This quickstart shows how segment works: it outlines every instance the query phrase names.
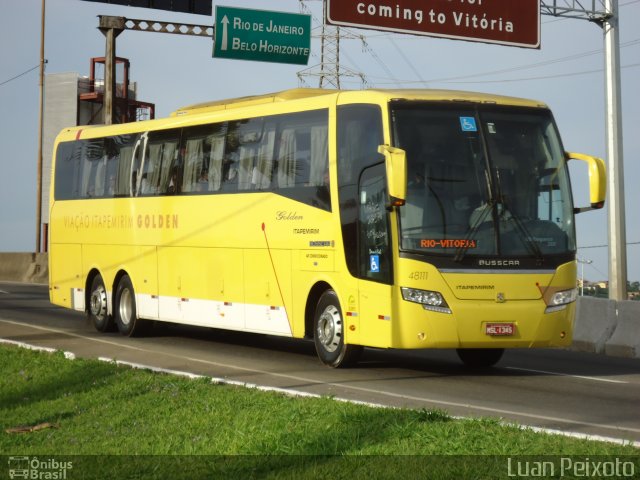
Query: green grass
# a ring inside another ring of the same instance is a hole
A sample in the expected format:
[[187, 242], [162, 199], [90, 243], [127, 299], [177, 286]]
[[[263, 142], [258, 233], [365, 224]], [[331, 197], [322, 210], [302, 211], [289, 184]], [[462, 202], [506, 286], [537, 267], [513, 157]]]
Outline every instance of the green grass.
[[[554, 455], [592, 457], [633, 456], [640, 475], [639, 450], [632, 447], [537, 433], [491, 419], [454, 420], [441, 410], [382, 409], [335, 401], [329, 398], [294, 398], [279, 394], [211, 383], [205, 379], [194, 380], [127, 368], [93, 360], [66, 360], [62, 354], [48, 354], [4, 346], [0, 350], [0, 455], [112, 456], [135, 455], [144, 457], [100, 457], [89, 462], [93, 468], [122, 465], [129, 478], [165, 478], [168, 469], [176, 469], [172, 478], [213, 478], [205, 472], [222, 472], [220, 477], [271, 478], [362, 478], [346, 475], [355, 471], [378, 478], [395, 478], [401, 468], [413, 473], [429, 464], [429, 478], [450, 478], [447, 472], [454, 471], [458, 479], [467, 469], [484, 469], [488, 479], [493, 472], [505, 475], [505, 456], [522, 455], [535, 456]], [[27, 433], [6, 433], [8, 428], [41, 424], [47, 421], [56, 427]], [[432, 468], [434, 462], [448, 465]], [[159, 471], [156, 466], [167, 463]]]

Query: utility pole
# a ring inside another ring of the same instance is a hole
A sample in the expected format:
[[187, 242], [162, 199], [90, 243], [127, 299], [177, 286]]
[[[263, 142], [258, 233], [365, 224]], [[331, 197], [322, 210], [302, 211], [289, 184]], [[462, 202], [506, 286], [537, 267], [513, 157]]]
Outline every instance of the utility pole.
[[39, 110], [38, 133], [37, 173], [36, 214], [36, 253], [40, 253], [42, 248], [41, 244], [42, 242], [41, 234], [42, 230], [42, 183], [43, 161], [43, 132], [44, 110], [44, 72], [46, 60], [44, 56], [45, 38], [45, 0], [42, 0], [41, 9], [41, 30], [40, 53], [39, 91]]
[[[342, 87], [341, 80], [346, 77], [356, 77], [360, 79], [362, 85], [365, 86], [367, 82], [364, 74], [353, 70], [340, 63], [340, 41], [346, 39], [358, 39], [363, 41], [363, 37], [355, 35], [339, 27], [326, 24], [326, 2], [323, 0], [323, 13], [321, 22], [319, 35], [315, 36], [320, 38], [321, 44], [321, 54], [320, 63], [311, 67], [305, 69], [297, 73], [301, 85], [307, 84], [304, 78], [311, 78], [318, 79], [318, 88], [334, 88], [339, 89]], [[304, 0], [300, 0], [301, 11], [309, 10]]]

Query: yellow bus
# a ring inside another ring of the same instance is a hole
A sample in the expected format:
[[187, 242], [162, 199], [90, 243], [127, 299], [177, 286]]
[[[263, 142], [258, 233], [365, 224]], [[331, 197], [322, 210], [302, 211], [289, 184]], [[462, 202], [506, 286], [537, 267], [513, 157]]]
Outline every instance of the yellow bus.
[[[124, 335], [133, 336], [152, 320], [313, 340], [321, 362], [334, 368], [354, 363], [364, 347], [387, 349], [456, 349], [462, 361], [469, 366], [490, 366], [499, 361], [505, 348], [565, 346], [571, 344], [576, 295], [576, 246], [574, 213], [603, 206], [605, 185], [602, 159], [564, 152], [550, 109], [538, 101], [457, 91], [407, 90], [343, 91], [296, 89], [272, 94], [201, 104], [180, 109], [167, 118], [127, 124], [69, 128], [60, 133], [55, 143], [50, 206], [50, 300], [55, 304], [85, 312], [99, 331], [117, 329]], [[588, 162], [591, 206], [574, 209], [567, 165], [570, 157]]]

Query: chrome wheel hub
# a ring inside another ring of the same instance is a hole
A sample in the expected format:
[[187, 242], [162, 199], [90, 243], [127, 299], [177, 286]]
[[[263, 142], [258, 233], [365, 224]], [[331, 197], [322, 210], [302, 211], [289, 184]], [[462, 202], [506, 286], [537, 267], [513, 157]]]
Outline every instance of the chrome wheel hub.
[[90, 311], [93, 316], [99, 319], [101, 319], [105, 317], [107, 313], [107, 299], [106, 292], [103, 286], [101, 285], [93, 291], [90, 298]]
[[119, 313], [119, 317], [121, 322], [125, 325], [129, 325], [132, 320], [133, 308], [133, 297], [131, 292], [127, 287], [121, 291], [119, 306], [118, 305]]
[[337, 351], [342, 335], [342, 319], [339, 311], [334, 305], [328, 305], [320, 316], [317, 328], [317, 335], [318, 339], [326, 351], [331, 353]]

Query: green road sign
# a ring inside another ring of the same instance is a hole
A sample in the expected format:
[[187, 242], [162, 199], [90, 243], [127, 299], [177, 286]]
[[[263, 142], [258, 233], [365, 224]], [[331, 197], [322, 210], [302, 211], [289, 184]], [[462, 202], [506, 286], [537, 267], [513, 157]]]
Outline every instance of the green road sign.
[[311, 15], [296, 14], [283, 12], [216, 6], [215, 17], [215, 28], [213, 58], [222, 58], [307, 65], [310, 51], [311, 27]]

